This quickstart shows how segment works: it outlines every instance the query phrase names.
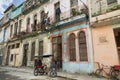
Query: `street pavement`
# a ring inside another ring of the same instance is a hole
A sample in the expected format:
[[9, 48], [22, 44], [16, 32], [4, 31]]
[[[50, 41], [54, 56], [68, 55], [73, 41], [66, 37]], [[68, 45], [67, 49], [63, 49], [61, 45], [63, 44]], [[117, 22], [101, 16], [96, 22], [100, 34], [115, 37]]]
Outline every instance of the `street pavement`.
[[43, 75], [35, 76], [33, 74], [33, 69], [27, 68], [19, 68], [5, 67], [0, 67], [0, 80], [107, 80], [109, 79], [102, 78], [98, 78], [94, 76], [85, 75], [81, 74], [77, 75], [79, 74], [74, 75], [76, 74], [73, 75], [72, 73], [72, 75], [68, 73], [58, 73], [58, 77], [52, 78], [47, 75]]

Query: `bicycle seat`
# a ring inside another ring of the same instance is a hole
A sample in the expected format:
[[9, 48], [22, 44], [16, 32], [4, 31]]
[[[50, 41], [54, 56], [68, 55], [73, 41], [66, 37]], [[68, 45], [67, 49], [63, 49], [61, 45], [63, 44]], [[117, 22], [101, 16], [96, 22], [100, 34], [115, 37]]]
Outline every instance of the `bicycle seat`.
[[44, 68], [44, 66], [36, 66], [36, 68]]

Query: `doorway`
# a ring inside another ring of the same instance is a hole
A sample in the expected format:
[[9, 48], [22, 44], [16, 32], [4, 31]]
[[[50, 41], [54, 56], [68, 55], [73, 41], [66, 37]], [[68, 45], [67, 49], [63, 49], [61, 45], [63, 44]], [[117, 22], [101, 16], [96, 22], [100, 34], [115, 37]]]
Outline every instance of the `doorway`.
[[52, 40], [52, 54], [54, 55], [53, 59], [54, 60], [52, 61], [57, 60], [58, 64], [58, 70], [62, 69], [62, 36], [56, 36], [58, 37], [53, 37]]
[[10, 44], [8, 47], [7, 53], [6, 64], [7, 66], [9, 64], [9, 60], [10, 52]]
[[26, 44], [24, 45], [23, 58], [22, 66], [27, 66], [27, 60], [28, 48], [28, 46], [30, 45]]
[[119, 61], [120, 63], [120, 28], [116, 28], [118, 29], [114, 29], [114, 33], [116, 42], [118, 53]]

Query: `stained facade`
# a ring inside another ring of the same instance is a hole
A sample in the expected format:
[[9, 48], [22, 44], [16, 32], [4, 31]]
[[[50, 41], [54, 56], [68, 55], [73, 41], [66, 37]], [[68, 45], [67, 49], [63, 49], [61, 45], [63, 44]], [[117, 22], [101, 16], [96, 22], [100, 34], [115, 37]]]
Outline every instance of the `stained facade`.
[[105, 64], [109, 66], [114, 66], [112, 65], [120, 64], [119, 49], [119, 34], [120, 20], [119, 16], [120, 12], [120, 0], [99, 0], [101, 1], [94, 0], [90, 0], [91, 2], [90, 6], [91, 10], [90, 8], [91, 17], [90, 15], [91, 28], [93, 44], [94, 59], [95, 65], [95, 69], [98, 68], [98, 64], [95, 64], [99, 62], [99, 64]]
[[[2, 64], [12, 66], [18, 67], [23, 66], [29, 66], [33, 67], [34, 66], [34, 62], [35, 56], [49, 55], [53, 55], [53, 57], [46, 58], [42, 58], [43, 65], [44, 64], [45, 64], [49, 67], [51, 66], [54, 60], [58, 60], [58, 70], [60, 71], [64, 71], [74, 73], [92, 73], [97, 67], [96, 62], [99, 62], [101, 64], [106, 64], [110, 66], [114, 65], [115, 64], [119, 64], [119, 39], [120, 34], [119, 27], [119, 21], [120, 21], [118, 17], [120, 13], [119, 9], [119, 5], [120, 1], [118, 0], [99, 0], [101, 1], [93, 0], [27, 0], [27, 1], [23, 3], [17, 7], [13, 6], [8, 8], [5, 12], [5, 16], [0, 20], [0, 48], [5, 50], [4, 54], [2, 54]], [[4, 22], [4, 19], [6, 15], [7, 17], [9, 12], [10, 14], [8, 21], [9, 22]], [[104, 6], [100, 4], [105, 3]], [[1, 51], [0, 53], [0, 60], [1, 58]]]

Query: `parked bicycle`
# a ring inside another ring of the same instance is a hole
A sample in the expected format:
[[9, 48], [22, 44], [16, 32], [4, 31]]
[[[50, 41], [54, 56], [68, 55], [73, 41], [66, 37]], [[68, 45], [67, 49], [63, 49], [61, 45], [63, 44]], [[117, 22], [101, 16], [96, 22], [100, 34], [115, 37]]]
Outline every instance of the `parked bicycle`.
[[[109, 67], [102, 64], [100, 65], [103, 67], [99, 67], [95, 72], [95, 73], [97, 77], [105, 77], [105, 74], [109, 79], [116, 80], [120, 80], [118, 79], [119, 71], [117, 70], [115, 70], [114, 66]], [[106, 71], [107, 68], [109, 71]]]
[[56, 60], [55, 60], [52, 66], [52, 68], [49, 72], [49, 76], [52, 77], [56, 77], [57, 75], [57, 70], [58, 64]]

